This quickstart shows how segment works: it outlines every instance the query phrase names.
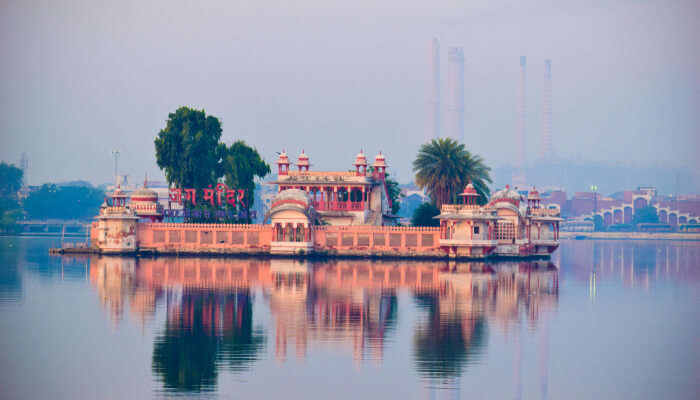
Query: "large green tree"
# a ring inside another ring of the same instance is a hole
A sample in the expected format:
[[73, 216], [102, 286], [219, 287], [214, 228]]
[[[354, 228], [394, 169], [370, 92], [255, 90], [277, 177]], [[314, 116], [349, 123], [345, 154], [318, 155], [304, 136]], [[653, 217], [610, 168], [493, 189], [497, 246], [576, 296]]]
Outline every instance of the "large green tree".
[[244, 141], [238, 140], [229, 147], [227, 147], [224, 154], [222, 167], [224, 174], [226, 185], [232, 188], [245, 190], [245, 207], [247, 218], [247, 222], [250, 223], [250, 210], [254, 205], [255, 177], [261, 178], [270, 173], [270, 166], [265, 162], [257, 151], [246, 144]]
[[416, 183], [420, 188], [425, 188], [438, 208], [445, 203], [455, 202], [457, 195], [470, 180], [480, 195], [479, 202], [483, 204], [488, 200], [489, 194], [488, 183], [492, 182], [490, 176], [490, 168], [485, 165], [481, 157], [466, 150], [464, 145], [451, 138], [438, 138], [421, 146], [417, 156], [413, 163]]
[[221, 160], [226, 150], [225, 145], [219, 142], [222, 134], [221, 124], [217, 118], [206, 114], [204, 110], [198, 110], [180, 106], [175, 112], [170, 114], [165, 127], [158, 134], [155, 140], [156, 157], [157, 165], [164, 171], [168, 183], [177, 187], [202, 189], [215, 184], [222, 173], [222, 167]]
[[[255, 177], [262, 178], [270, 172], [270, 168], [257, 151], [239, 140], [228, 146], [220, 141], [222, 134], [221, 124], [217, 118], [206, 114], [204, 110], [197, 110], [186, 107], [180, 107], [175, 112], [170, 114], [165, 128], [160, 131], [155, 140], [156, 157], [158, 166], [164, 170], [167, 180], [170, 185], [182, 188], [192, 188], [197, 190], [197, 209], [213, 211], [211, 206], [203, 202], [203, 189], [213, 187], [224, 177], [225, 184], [233, 189], [242, 189], [246, 191], [244, 209], [248, 216], [245, 222], [251, 221], [249, 210], [254, 204]], [[191, 218], [192, 222], [201, 219]]]

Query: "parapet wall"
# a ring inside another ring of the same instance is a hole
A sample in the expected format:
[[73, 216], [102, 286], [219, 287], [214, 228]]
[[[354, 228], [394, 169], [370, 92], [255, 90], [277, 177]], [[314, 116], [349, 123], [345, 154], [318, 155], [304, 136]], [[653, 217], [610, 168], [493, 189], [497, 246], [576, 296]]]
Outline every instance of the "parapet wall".
[[315, 252], [344, 255], [408, 256], [421, 256], [442, 257], [447, 255], [441, 250], [439, 244], [440, 228], [377, 226], [360, 225], [354, 226], [323, 226], [315, 227]]
[[222, 224], [159, 223], [139, 223], [137, 230], [137, 244], [140, 250], [167, 253], [268, 253], [272, 239], [272, 225]]
[[[239, 253], [248, 253], [252, 254], [269, 253], [273, 235], [272, 225], [163, 223], [139, 223], [137, 229], [137, 245], [141, 251], [150, 251], [169, 254], [186, 253], [234, 254]], [[439, 248], [439, 228], [409, 227], [393, 227], [360, 225], [356, 226], [314, 226], [314, 251], [321, 254], [365, 256], [418, 256], [443, 257], [447, 254]]]

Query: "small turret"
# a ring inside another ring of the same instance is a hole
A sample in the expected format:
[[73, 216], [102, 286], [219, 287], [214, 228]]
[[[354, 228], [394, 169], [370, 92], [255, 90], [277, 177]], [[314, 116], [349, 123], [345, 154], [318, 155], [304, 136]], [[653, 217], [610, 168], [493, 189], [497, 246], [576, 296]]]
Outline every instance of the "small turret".
[[125, 207], [126, 205], [127, 197], [128, 197], [126, 193], [120, 188], [120, 184], [118, 184], [115, 190], [112, 194], [111, 196], [112, 200], [112, 206], [117, 207]]
[[375, 161], [373, 165], [375, 172], [375, 173], [379, 178], [383, 179], [385, 178], [386, 170], [386, 162], [385, 157], [382, 153], [381, 151], [380, 151], [375, 158]]
[[540, 208], [540, 203], [541, 199], [539, 193], [534, 186], [533, 186], [532, 190], [528, 193], [527, 202], [528, 200], [528, 207], [531, 208]]
[[476, 206], [479, 195], [470, 181], [466, 186], [463, 192], [457, 195], [463, 198], [463, 204], [471, 206]]
[[290, 165], [288, 157], [285, 151], [283, 150], [280, 154], [278, 159], [276, 163], [277, 163], [278, 167], [278, 175], [288, 175], [289, 169], [289, 165]]
[[310, 164], [308, 155], [305, 154], [304, 150], [303, 149], [302, 152], [299, 156], [297, 162], [297, 166], [299, 171], [306, 171], [308, 172]]
[[362, 150], [357, 155], [355, 160], [353, 164], [355, 166], [356, 170], [356, 175], [359, 176], [366, 176], [367, 161], [365, 156]]
[[130, 198], [130, 207], [138, 217], [151, 220], [153, 222], [158, 221], [162, 221], [163, 217], [163, 207], [159, 204], [157, 192], [148, 188], [147, 181], [147, 177], [144, 181], [143, 187], [132, 194]]

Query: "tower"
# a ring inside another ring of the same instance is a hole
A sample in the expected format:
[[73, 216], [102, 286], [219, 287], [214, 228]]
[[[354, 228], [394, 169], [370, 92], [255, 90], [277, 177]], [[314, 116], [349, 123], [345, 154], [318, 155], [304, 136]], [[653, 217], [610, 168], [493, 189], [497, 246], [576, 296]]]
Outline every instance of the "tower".
[[28, 186], [28, 157], [26, 152], [22, 152], [21, 154], [20, 163], [20, 168], [22, 171], [22, 187], [24, 187]]
[[463, 48], [449, 48], [448, 59], [448, 118], [447, 135], [456, 140], [463, 140], [464, 132], [464, 57]]
[[515, 167], [513, 173], [513, 183], [521, 188], [525, 183], [524, 169], [525, 157], [525, 151], [524, 147], [525, 143], [525, 124], [526, 102], [525, 96], [526, 90], [526, 56], [520, 56], [520, 82], [518, 91], [517, 110], [517, 124], [515, 142]]
[[430, 68], [431, 80], [428, 98], [428, 121], [425, 140], [426, 142], [439, 137], [440, 119], [440, 48], [438, 38], [433, 38], [432, 43], [430, 57]]
[[118, 162], [119, 152], [118, 150], [114, 150], [113, 149], [112, 154], [114, 158], [114, 173], [115, 185], [117, 185], [121, 182], [119, 182], [118, 169]]
[[553, 156], [552, 141], [552, 94], [551, 71], [551, 59], [546, 59], [544, 64], [545, 68], [544, 73], [543, 104], [543, 129], [542, 133], [541, 156], [542, 159], [549, 159]]

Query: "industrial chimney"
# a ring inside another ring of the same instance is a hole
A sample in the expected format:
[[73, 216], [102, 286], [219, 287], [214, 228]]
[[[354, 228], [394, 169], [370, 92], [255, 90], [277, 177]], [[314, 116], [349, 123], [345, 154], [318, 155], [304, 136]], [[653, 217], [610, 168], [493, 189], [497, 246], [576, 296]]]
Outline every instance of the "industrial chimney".
[[546, 58], [545, 63], [543, 97], [543, 130], [542, 135], [541, 158], [544, 159], [551, 159], [553, 154], [552, 141], [552, 93], [551, 70], [551, 60]]
[[433, 139], [439, 137], [440, 119], [440, 46], [437, 38], [433, 38], [432, 43], [430, 57], [431, 83], [428, 98], [428, 120], [425, 141], [428, 142]]
[[448, 119], [447, 132], [448, 136], [458, 141], [464, 139], [464, 57], [463, 48], [449, 48], [448, 59]]
[[515, 141], [516, 150], [515, 155], [515, 166], [513, 174], [513, 183], [518, 186], [521, 187], [525, 185], [524, 167], [525, 161], [525, 150], [524, 146], [525, 142], [525, 124], [526, 102], [525, 98], [526, 88], [526, 56], [520, 56], [520, 83], [518, 91], [517, 112], [517, 125]]

